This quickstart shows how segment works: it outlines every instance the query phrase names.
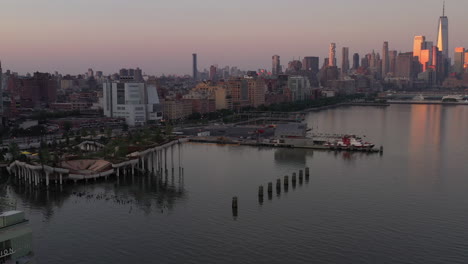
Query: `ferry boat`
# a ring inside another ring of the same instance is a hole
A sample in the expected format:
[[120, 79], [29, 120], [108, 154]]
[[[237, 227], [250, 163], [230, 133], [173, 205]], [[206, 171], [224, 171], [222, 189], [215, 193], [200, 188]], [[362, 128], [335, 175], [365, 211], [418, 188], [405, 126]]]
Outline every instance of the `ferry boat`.
[[464, 99], [461, 95], [447, 95], [449, 96], [445, 96], [442, 98], [442, 102], [463, 102], [463, 98]]

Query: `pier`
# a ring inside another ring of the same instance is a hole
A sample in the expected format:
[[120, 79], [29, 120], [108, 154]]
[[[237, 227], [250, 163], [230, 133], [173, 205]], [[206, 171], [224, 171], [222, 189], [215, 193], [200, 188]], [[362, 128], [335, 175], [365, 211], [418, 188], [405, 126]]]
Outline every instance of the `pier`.
[[[169, 175], [169, 169], [174, 173], [174, 157], [175, 147], [179, 145], [179, 161], [180, 163], [180, 145], [188, 141], [188, 139], [182, 138], [155, 147], [151, 147], [143, 151], [134, 152], [127, 155], [127, 161], [116, 163], [115, 164], [104, 160], [72, 160], [63, 162], [60, 167], [54, 167], [46, 165], [34, 163], [29, 163], [16, 160], [9, 164], [6, 168], [7, 172], [20, 182], [34, 187], [45, 186], [48, 188], [51, 184], [60, 185], [71, 182], [94, 180], [101, 178], [107, 179], [108, 177], [115, 176], [119, 181], [120, 175], [124, 176], [129, 175], [134, 176], [138, 173], [150, 175]], [[102, 147], [90, 142], [84, 142], [79, 147], [87, 150], [91, 150]], [[179, 163], [179, 175], [183, 174], [183, 169]], [[170, 150], [170, 156], [167, 155]]]
[[318, 144], [310, 145], [299, 146], [290, 144], [276, 143], [272, 143], [253, 141], [241, 141], [234, 139], [210, 137], [202, 137], [204, 138], [197, 137], [193, 137], [188, 139], [189, 142], [200, 143], [204, 143], [224, 145], [229, 145], [248, 146], [259, 147], [282, 148], [310, 149], [314, 150], [329, 151], [347, 151], [356, 152], [379, 153], [383, 153], [383, 148], [356, 148], [350, 147], [328, 146]]

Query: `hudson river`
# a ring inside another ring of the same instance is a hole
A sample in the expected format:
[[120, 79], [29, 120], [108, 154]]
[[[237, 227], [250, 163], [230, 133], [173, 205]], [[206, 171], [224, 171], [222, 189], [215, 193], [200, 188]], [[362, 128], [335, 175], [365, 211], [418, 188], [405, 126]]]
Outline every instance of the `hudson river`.
[[[384, 146], [384, 155], [374, 154], [208, 145], [187, 143], [181, 147], [181, 163], [184, 169], [184, 176], [179, 178], [176, 159], [175, 175], [161, 180], [149, 177], [121, 178], [119, 183], [114, 181], [69, 185], [62, 191], [39, 192], [12, 186], [4, 187], [0, 194], [15, 199], [19, 210], [24, 210], [33, 230], [33, 246], [38, 263], [297, 263], [468, 263], [468, 106], [414, 105], [393, 105], [386, 108], [360, 107], [339, 108], [310, 114], [305, 118], [315, 133], [343, 133], [365, 135], [366, 140]], [[270, 201], [265, 193], [263, 205], [258, 202], [257, 187], [272, 182], [305, 168], [310, 166], [310, 180], [293, 188], [290, 181], [288, 193], [283, 190], [279, 196], [275, 193]], [[238, 216], [234, 218], [230, 203], [233, 196], [239, 196]]]

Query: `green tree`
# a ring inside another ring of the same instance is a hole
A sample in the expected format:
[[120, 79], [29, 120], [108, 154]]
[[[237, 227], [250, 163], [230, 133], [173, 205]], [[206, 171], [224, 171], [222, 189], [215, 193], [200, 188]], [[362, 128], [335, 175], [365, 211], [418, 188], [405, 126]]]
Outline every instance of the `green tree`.
[[109, 137], [109, 140], [112, 136], [112, 129], [111, 128], [107, 128], [106, 131], [106, 135], [108, 139]]
[[157, 143], [159, 143], [163, 141], [163, 137], [162, 137], [160, 128], [156, 128], [153, 134], [153, 136], [152, 140], [156, 142]]
[[68, 134], [72, 128], [72, 123], [69, 121], [65, 121], [63, 124], [63, 128], [66, 134]]
[[45, 142], [41, 142], [41, 146], [39, 150], [39, 159], [42, 165], [47, 164], [51, 159], [51, 155], [49, 151], [46, 143]]
[[173, 129], [173, 127], [172, 126], [168, 124], [167, 126], [166, 124], [165, 131], [166, 136], [168, 136], [172, 135]]
[[14, 142], [11, 142], [9, 146], [9, 151], [12, 156], [12, 157], [13, 160], [17, 160], [19, 157], [20, 156], [20, 152], [18, 144]]
[[202, 117], [201, 113], [197, 112], [193, 113], [186, 118], [189, 120], [200, 120]]

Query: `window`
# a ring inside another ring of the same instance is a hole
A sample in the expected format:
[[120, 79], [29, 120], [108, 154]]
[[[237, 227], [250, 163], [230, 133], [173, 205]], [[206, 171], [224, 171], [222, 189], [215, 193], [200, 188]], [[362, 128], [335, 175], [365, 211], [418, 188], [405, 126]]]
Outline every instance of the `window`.
[[124, 83], [118, 83], [117, 86], [117, 104], [121, 104], [121, 105], [125, 104], [125, 87]]

